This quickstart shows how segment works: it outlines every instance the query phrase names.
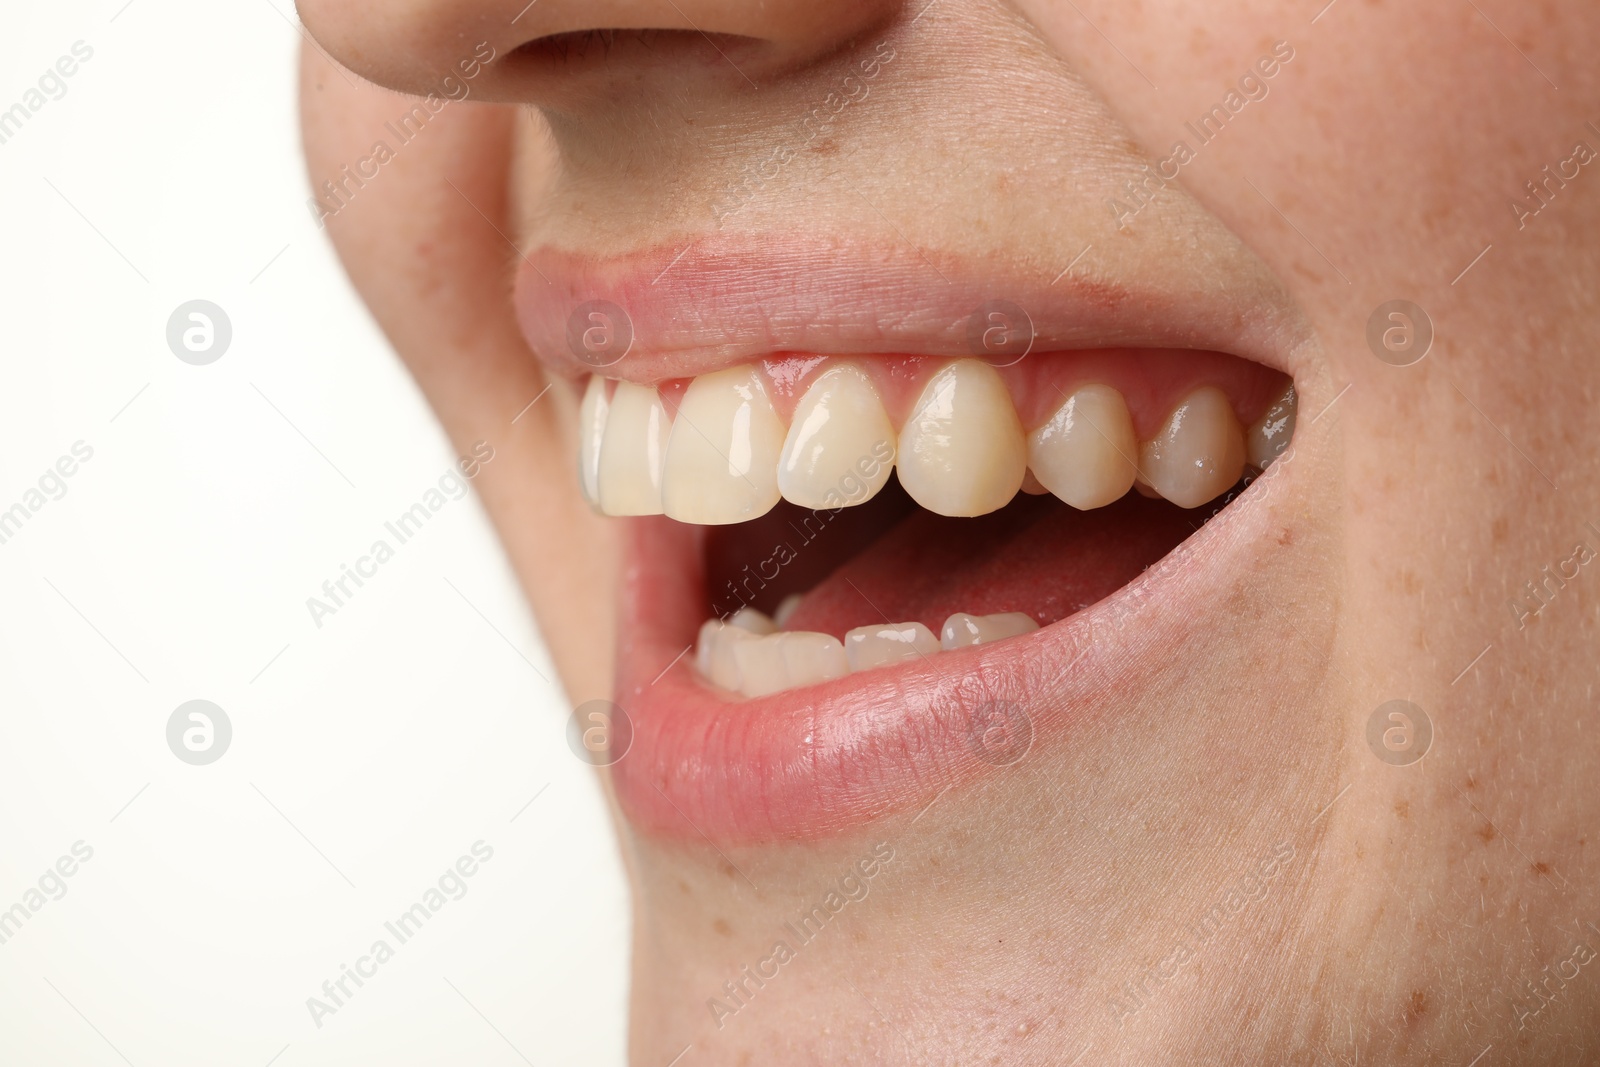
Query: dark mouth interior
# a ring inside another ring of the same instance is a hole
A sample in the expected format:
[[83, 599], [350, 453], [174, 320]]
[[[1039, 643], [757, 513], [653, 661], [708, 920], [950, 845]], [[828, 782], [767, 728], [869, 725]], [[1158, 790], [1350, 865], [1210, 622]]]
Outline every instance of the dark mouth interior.
[[978, 518], [947, 518], [917, 507], [893, 478], [871, 502], [837, 511], [813, 511], [783, 502], [761, 519], [708, 529], [705, 541], [707, 593], [712, 613], [723, 618], [746, 604], [770, 615], [785, 596], [799, 592], [804, 598], [784, 628], [841, 635], [855, 626], [922, 621], [936, 634], [951, 613], [987, 614], [1020, 610], [1044, 626], [1075, 613], [1127, 584], [1193, 533], [1248, 484], [1248, 475], [1233, 490], [1204, 507], [1188, 510], [1132, 492], [1112, 505], [1082, 512], [1049, 495], [1018, 495], [1006, 508]]

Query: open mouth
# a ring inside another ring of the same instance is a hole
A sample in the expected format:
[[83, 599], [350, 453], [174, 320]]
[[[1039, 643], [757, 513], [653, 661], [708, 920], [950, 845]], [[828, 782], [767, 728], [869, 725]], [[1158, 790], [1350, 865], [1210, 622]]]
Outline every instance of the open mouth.
[[[1062, 344], [1048, 311], [1018, 327], [1002, 315], [997, 332], [961, 353], [930, 333], [921, 352], [897, 338], [877, 338], [878, 352], [772, 346], [770, 351], [664, 350], [629, 336], [627, 355], [604, 351], [615, 323], [598, 318], [600, 347], [563, 368], [580, 391], [578, 485], [594, 508], [628, 526], [616, 700], [631, 721], [631, 750], [611, 769], [620, 800], [634, 822], [655, 832], [756, 839], [811, 837], [910, 806], [967, 771], [1014, 763], [1061, 712], [1058, 679], [1093, 653], [1139, 670], [1137, 627], [1108, 641], [1083, 626], [1215, 518], [1285, 454], [1294, 431], [1298, 396], [1286, 371], [1215, 346], [1156, 346]], [[580, 328], [602, 307], [616, 315], [623, 303], [581, 305]], [[1170, 329], [1203, 339], [1207, 332], [1179, 322]], [[538, 316], [524, 312], [524, 329], [537, 336]], [[649, 309], [625, 322], [631, 335]]]

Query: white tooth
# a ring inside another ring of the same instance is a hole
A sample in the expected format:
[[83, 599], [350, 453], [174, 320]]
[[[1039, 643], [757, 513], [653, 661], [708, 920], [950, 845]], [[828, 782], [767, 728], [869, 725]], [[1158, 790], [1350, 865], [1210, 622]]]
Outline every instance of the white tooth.
[[1256, 468], [1263, 470], [1282, 454], [1292, 437], [1296, 423], [1297, 397], [1295, 389], [1292, 385], [1246, 433], [1247, 461]]
[[698, 632], [695, 651], [695, 662], [697, 670], [702, 677], [710, 679], [713, 657], [716, 645], [716, 634], [727, 625], [722, 620], [713, 618], [704, 622]]
[[1126, 403], [1118, 390], [1102, 384], [1090, 384], [1077, 389], [1045, 424], [1028, 436], [1029, 465], [1049, 491], [1075, 508], [1086, 510], [1108, 505], [1124, 496], [1135, 481], [1138, 444]]
[[606, 379], [598, 375], [591, 375], [588, 380], [579, 413], [579, 476], [581, 491], [590, 504], [597, 506], [599, 501], [598, 478], [602, 444], [607, 422], [609, 404]]
[[839, 639], [827, 634], [803, 631], [782, 633], [782, 648], [790, 688], [808, 685], [844, 676], [850, 669], [848, 658], [843, 644]]
[[662, 492], [665, 514], [682, 522], [708, 525], [738, 523], [761, 516], [780, 500], [775, 471], [785, 432], [756, 369], [747, 365], [699, 376], [691, 382], [678, 409], [666, 449]]
[[771, 634], [737, 642], [732, 647], [739, 677], [738, 691], [748, 697], [758, 697], [781, 691], [791, 687], [784, 655], [784, 643], [789, 634]]
[[740, 672], [735, 651], [740, 644], [755, 640], [757, 636], [739, 627], [727, 625], [716, 631], [712, 636], [712, 652], [710, 656], [710, 668], [707, 675], [714, 685], [729, 691], [738, 691], [740, 686]]
[[940, 651], [938, 640], [926, 626], [919, 622], [857, 627], [847, 632], [843, 641], [851, 671], [859, 671], [929, 655]]
[[1038, 623], [1025, 613], [1002, 613], [979, 616], [963, 613], [954, 613], [943, 624], [940, 643], [943, 650], [950, 650], [961, 647], [983, 644], [1027, 633], [1039, 629]]
[[994, 369], [981, 361], [968, 359], [955, 362], [937, 372], [924, 388], [900, 434], [897, 459], [900, 481], [913, 500], [928, 510], [946, 516], [978, 516], [1007, 505], [1020, 488], [1027, 465], [1026, 442], [1006, 387]]
[[866, 374], [856, 365], [846, 363], [833, 366], [814, 381], [797, 404], [779, 459], [778, 484], [784, 498], [800, 506], [816, 509], [833, 509], [862, 503], [872, 498], [888, 480], [894, 462], [896, 436], [877, 391]]
[[772, 619], [758, 610], [745, 606], [737, 610], [728, 620], [729, 625], [739, 628], [756, 635], [765, 635], [774, 633], [778, 628]]
[[1155, 439], [1141, 445], [1140, 470], [1162, 497], [1184, 508], [1195, 508], [1217, 497], [1236, 483], [1242, 472], [1245, 456], [1243, 434], [1229, 400], [1218, 388], [1207, 386], [1188, 394], [1171, 413]]
[[788, 620], [798, 608], [802, 600], [802, 594], [794, 593], [786, 596], [781, 600], [774, 613], [773, 618], [774, 623], [781, 629]]
[[620, 380], [611, 399], [598, 460], [598, 490], [600, 511], [613, 516], [661, 515], [661, 476], [670, 425], [665, 409], [655, 388]]
[[1051, 491], [1039, 481], [1033, 471], [1029, 469], [1025, 474], [1023, 482], [1020, 488], [1023, 493], [1030, 495], [1048, 495]]

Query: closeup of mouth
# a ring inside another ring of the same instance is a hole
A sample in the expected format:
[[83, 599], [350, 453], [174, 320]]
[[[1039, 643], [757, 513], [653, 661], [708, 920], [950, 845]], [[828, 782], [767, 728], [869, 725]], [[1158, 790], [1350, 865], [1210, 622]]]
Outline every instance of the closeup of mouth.
[[[697, 248], [663, 272], [664, 256], [598, 263], [555, 252], [534, 253], [518, 276], [518, 315], [531, 345], [580, 395], [576, 479], [589, 504], [625, 527], [616, 702], [628, 720], [629, 748], [611, 769], [619, 800], [634, 825], [659, 834], [747, 841], [816, 837], [916, 806], [963, 777], [1009, 765], [1117, 692], [1119, 675], [1157, 669], [1153, 659], [1222, 605], [1205, 601], [1232, 578], [1251, 536], [1238, 530], [1205, 552], [1194, 545], [1241, 510], [1229, 506], [1287, 455], [1300, 401], [1286, 361], [1290, 316], [1222, 292], [1135, 292], [1075, 278], [965, 284], [956, 268], [880, 255], [869, 270], [808, 257]], [[737, 291], [723, 310], [714, 305], [736, 275]]]

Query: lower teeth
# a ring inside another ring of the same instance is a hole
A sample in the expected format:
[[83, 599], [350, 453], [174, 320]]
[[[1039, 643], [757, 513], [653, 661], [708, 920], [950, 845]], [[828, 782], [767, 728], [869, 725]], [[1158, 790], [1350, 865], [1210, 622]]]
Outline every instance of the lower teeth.
[[[831, 635], [807, 631], [779, 631], [773, 619], [747, 606], [725, 620], [713, 619], [702, 625], [696, 647], [696, 663], [701, 675], [717, 687], [752, 698], [823, 682], [851, 673], [923, 658], [946, 651], [1003, 640], [1039, 629], [1037, 622], [1023, 612], [982, 615], [954, 613], [945, 621], [938, 636], [920, 622], [861, 626], [848, 631], [842, 640]], [[779, 608], [780, 614], [793, 613], [794, 599]]]

